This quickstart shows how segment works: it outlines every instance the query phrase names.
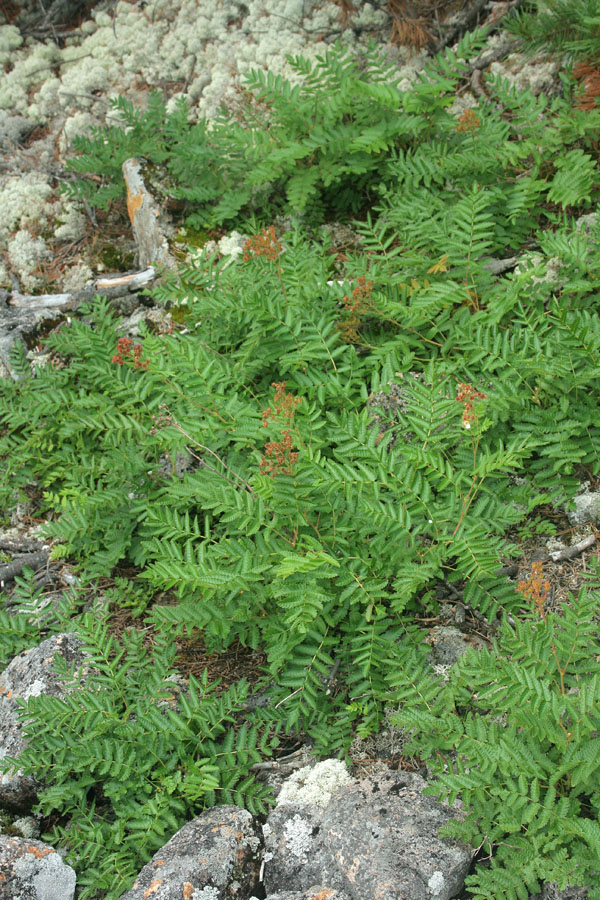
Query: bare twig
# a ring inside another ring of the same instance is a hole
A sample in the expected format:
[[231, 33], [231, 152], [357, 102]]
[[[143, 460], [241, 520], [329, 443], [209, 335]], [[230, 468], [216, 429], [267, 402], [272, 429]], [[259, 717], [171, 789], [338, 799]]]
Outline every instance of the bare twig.
[[596, 542], [596, 534], [591, 534], [581, 541], [562, 550], [550, 553], [550, 558], [555, 562], [572, 559], [580, 555], [589, 548]]

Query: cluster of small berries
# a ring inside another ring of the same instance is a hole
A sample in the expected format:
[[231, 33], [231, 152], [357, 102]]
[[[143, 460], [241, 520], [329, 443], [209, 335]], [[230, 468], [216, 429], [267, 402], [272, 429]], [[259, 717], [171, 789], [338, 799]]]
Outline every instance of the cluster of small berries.
[[466, 133], [475, 131], [481, 126], [481, 119], [474, 113], [472, 109], [466, 109], [458, 119], [458, 123], [455, 130], [460, 133]]
[[368, 308], [368, 303], [364, 303], [371, 296], [373, 285], [373, 281], [366, 282], [366, 276], [361, 276], [357, 279], [358, 283], [352, 292], [352, 298], [346, 295], [341, 299], [346, 309], [350, 312], [365, 312]]

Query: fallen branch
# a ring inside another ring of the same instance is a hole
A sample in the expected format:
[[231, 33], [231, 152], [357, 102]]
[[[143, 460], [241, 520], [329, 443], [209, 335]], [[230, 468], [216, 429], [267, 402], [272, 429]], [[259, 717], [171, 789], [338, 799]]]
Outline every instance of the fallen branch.
[[597, 538], [595, 534], [593, 534], [588, 536], [578, 543], [559, 551], [556, 551], [549, 554], [552, 561], [557, 562], [574, 558], [580, 555], [595, 543]]
[[156, 277], [156, 270], [151, 265], [143, 270], [130, 273], [110, 275], [99, 277], [77, 292], [58, 294], [26, 295], [14, 290], [7, 300], [7, 306], [30, 310], [54, 308], [73, 309], [81, 303], [90, 299], [97, 294], [112, 297], [122, 296], [130, 292], [134, 292], [152, 283]]
[[520, 258], [515, 256], [502, 259], [497, 259], [491, 258], [483, 264], [483, 268], [495, 275], [500, 274], [505, 271], [515, 268]]
[[13, 579], [22, 572], [23, 568], [27, 567], [33, 569], [34, 571], [47, 564], [49, 557], [49, 550], [25, 554], [17, 560], [0, 568], [0, 587], [4, 587], [5, 582]]
[[0, 536], [0, 550], [15, 554], [15, 553], [40, 552], [43, 548], [43, 544], [38, 541], [31, 539], [14, 540]]

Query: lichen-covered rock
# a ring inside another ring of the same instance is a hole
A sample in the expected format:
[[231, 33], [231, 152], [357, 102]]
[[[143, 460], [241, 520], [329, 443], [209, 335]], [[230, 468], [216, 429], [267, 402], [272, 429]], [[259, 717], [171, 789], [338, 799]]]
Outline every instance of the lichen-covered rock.
[[153, 900], [179, 900], [183, 897], [195, 900], [245, 900], [258, 887], [262, 844], [259, 824], [248, 811], [232, 806], [217, 806], [207, 811], [184, 826], [160, 849], [140, 872], [131, 889], [122, 896], [119, 900], [138, 900], [151, 896]]
[[[26, 745], [22, 726], [19, 720], [17, 702], [43, 694], [56, 697], [64, 696], [65, 690], [53, 669], [55, 656], [60, 655], [69, 666], [81, 667], [81, 678], [90, 672], [88, 655], [83, 652], [81, 640], [75, 634], [63, 633], [49, 638], [34, 648], [24, 651], [14, 658], [0, 675], [0, 760], [7, 756], [18, 757]], [[29, 810], [36, 800], [38, 787], [32, 778], [17, 774], [0, 773], [0, 806], [19, 812]]]
[[343, 887], [340, 874], [327, 845], [322, 829], [323, 810], [314, 805], [291, 803], [286, 803], [277, 806], [270, 814], [263, 828], [265, 843], [265, 887], [268, 893], [283, 891], [293, 886], [300, 891], [308, 890], [311, 885], [322, 883], [336, 889]]
[[313, 804], [324, 809], [328, 804], [333, 792], [343, 786], [352, 784], [353, 781], [344, 762], [337, 759], [328, 759], [317, 763], [313, 766], [306, 766], [293, 773], [284, 783], [277, 799], [278, 804], [287, 803]]
[[[265, 900], [350, 900], [349, 894], [318, 885], [302, 892], [292, 891], [285, 891], [274, 894], [269, 894]], [[250, 900], [255, 900], [255, 898], [250, 898]]]
[[573, 501], [576, 509], [567, 510], [567, 517], [572, 526], [576, 526], [589, 523], [597, 523], [600, 519], [600, 492], [586, 492], [575, 497]]
[[315, 884], [327, 885], [328, 889], [347, 893], [352, 900], [449, 900], [461, 890], [471, 862], [472, 852], [465, 844], [437, 837], [439, 828], [460, 813], [422, 794], [426, 782], [417, 774], [390, 772], [363, 779], [351, 786], [346, 785], [335, 791], [323, 812], [316, 805], [280, 804], [270, 815], [265, 826], [265, 886], [269, 894], [286, 891], [292, 884], [297, 891], [307, 891]]
[[427, 782], [417, 775], [389, 771], [342, 787], [333, 794], [325, 810], [321, 811], [318, 806], [282, 803], [271, 813], [265, 826], [265, 886], [269, 894], [286, 891], [292, 884], [297, 891], [309, 891], [314, 884], [327, 885], [327, 889], [346, 893], [353, 900], [448, 900], [460, 891], [471, 863], [472, 849], [458, 842], [437, 838], [438, 830], [456, 814], [446, 805], [422, 794]]
[[74, 870], [64, 862], [59, 854], [52, 848], [41, 842], [0, 835], [0, 900], [73, 900], [76, 883], [76, 876]]
[[439, 828], [461, 813], [421, 793], [427, 784], [418, 774], [391, 772], [387, 775], [380, 775], [362, 780], [357, 788], [336, 795], [325, 812], [322, 823], [328, 846], [344, 878], [344, 885], [356, 900], [370, 898], [374, 900], [449, 900], [461, 890], [472, 859], [472, 848], [458, 842], [438, 838]]

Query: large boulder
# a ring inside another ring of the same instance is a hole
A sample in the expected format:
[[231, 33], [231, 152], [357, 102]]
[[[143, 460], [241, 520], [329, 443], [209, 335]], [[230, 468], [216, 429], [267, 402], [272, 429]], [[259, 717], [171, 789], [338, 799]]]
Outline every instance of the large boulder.
[[64, 863], [60, 855], [52, 848], [41, 842], [12, 837], [0, 834], [0, 899], [5, 900], [72, 900], [75, 891], [76, 879], [74, 870]]
[[449, 900], [460, 892], [471, 863], [473, 849], [459, 842], [438, 837], [439, 828], [461, 813], [423, 794], [426, 782], [415, 773], [391, 772], [364, 778], [350, 786], [343, 786], [333, 793], [324, 810], [314, 804], [282, 803], [269, 815], [265, 828], [265, 885], [268, 896], [287, 890], [307, 891], [317, 884], [346, 894], [353, 900]]
[[[0, 760], [7, 756], [16, 757], [24, 750], [26, 743], [18, 712], [18, 701], [41, 695], [60, 697], [65, 695], [65, 688], [53, 668], [55, 657], [60, 655], [69, 666], [76, 665], [83, 679], [90, 670], [89, 657], [82, 649], [82, 643], [76, 634], [64, 633], [47, 639], [34, 648], [24, 651], [14, 658], [0, 675]], [[36, 801], [38, 787], [32, 778], [17, 772], [0, 774], [0, 806], [15, 812], [28, 812]]]
[[151, 896], [153, 900], [223, 900], [247, 900], [259, 884], [262, 844], [261, 827], [248, 811], [232, 806], [218, 806], [210, 809], [181, 828], [153, 857], [138, 875], [131, 889], [122, 896], [119, 900], [140, 900]]

